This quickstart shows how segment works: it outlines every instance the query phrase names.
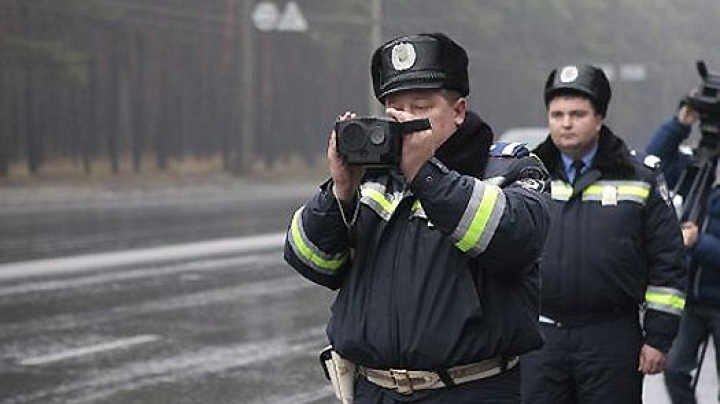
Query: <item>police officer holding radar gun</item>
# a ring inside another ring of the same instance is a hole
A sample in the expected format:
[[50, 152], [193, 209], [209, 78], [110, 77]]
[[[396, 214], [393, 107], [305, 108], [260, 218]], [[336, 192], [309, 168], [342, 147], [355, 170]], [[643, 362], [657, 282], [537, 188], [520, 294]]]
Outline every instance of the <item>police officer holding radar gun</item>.
[[658, 182], [659, 172], [634, 157], [623, 142], [604, 123], [612, 89], [603, 71], [593, 66], [565, 66], [552, 71], [546, 82], [544, 93], [550, 136], [534, 150], [545, 164], [551, 176], [551, 225], [540, 266], [542, 286], [540, 323], [546, 339], [544, 347], [521, 358], [523, 401], [529, 404], [576, 404], [641, 403], [643, 375], [661, 372], [669, 349], [676, 332], [684, 304], [684, 276], [682, 239], [678, 220], [666, 197], [663, 185]]
[[[682, 102], [675, 116], [662, 124], [652, 138], [646, 151], [662, 159], [661, 167], [676, 198], [676, 206], [680, 207], [683, 237], [689, 260], [688, 299], [682, 318], [679, 332], [669, 353], [667, 366], [664, 373], [664, 380], [673, 404], [696, 404], [695, 387], [710, 334], [714, 343], [716, 358], [720, 353], [720, 185], [716, 172], [720, 150], [720, 81], [720, 75], [708, 76], [703, 64], [702, 70], [698, 64], [705, 82], [698, 91], [693, 93]], [[688, 138], [694, 124], [700, 121], [701, 139], [691, 155], [679, 151], [680, 144]], [[716, 374], [720, 376], [720, 357], [716, 361]]]
[[371, 68], [375, 96], [384, 106], [388, 118], [360, 118], [349, 112], [340, 117], [330, 138], [327, 152], [331, 177], [294, 215], [286, 237], [285, 260], [308, 280], [337, 291], [326, 332], [332, 346], [321, 353], [321, 361], [342, 403], [520, 403], [520, 380], [518, 356], [543, 345], [538, 328], [538, 275], [536, 263], [544, 244], [548, 221], [547, 171], [523, 146], [491, 147], [493, 132], [476, 114], [466, 110], [469, 90], [467, 52], [445, 34], [433, 33], [397, 37], [381, 46], [373, 54]]

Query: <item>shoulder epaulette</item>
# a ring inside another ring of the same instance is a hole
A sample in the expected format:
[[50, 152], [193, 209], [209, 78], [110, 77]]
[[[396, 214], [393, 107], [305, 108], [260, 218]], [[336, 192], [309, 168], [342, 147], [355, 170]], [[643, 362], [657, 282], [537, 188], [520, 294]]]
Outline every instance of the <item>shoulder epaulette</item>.
[[490, 147], [489, 153], [490, 157], [508, 158], [509, 157], [523, 157], [529, 155], [530, 151], [527, 147], [525, 143], [521, 142], [494, 142]]

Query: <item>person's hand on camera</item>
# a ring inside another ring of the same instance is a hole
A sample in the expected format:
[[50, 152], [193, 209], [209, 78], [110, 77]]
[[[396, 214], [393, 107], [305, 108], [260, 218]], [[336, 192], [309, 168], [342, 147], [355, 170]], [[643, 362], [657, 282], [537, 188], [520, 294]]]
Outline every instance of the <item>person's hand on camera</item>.
[[[400, 168], [408, 182], [411, 182], [421, 167], [432, 157], [439, 146], [437, 138], [433, 134], [432, 129], [427, 129], [403, 135], [403, 143], [401, 157]], [[389, 117], [400, 122], [404, 122], [424, 118], [419, 116], [392, 108], [387, 108], [386, 112]]]
[[[343, 202], [351, 202], [356, 193], [363, 173], [363, 168], [349, 165], [340, 154], [337, 149], [336, 133], [333, 129], [330, 136], [327, 153], [329, 164], [329, 169], [333, 182], [333, 192], [338, 199]], [[346, 112], [337, 118], [342, 121], [356, 118], [356, 113]]]
[[[693, 109], [688, 101], [683, 101], [677, 113], [677, 118], [680, 123], [686, 126], [692, 126], [699, 118], [699, 112]], [[698, 91], [697, 89], [693, 89], [689, 94], [687, 98], [691, 99], [697, 95]]]

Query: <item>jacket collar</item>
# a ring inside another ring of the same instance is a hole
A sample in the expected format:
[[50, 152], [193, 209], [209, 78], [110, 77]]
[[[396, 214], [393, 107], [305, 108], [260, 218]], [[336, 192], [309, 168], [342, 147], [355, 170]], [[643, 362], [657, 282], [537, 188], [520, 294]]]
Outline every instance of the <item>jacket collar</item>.
[[458, 172], [464, 175], [469, 175], [479, 179], [482, 178], [489, 158], [489, 149], [493, 140], [493, 132], [489, 125], [482, 120], [476, 113], [468, 110], [464, 121], [452, 136], [451, 136], [436, 150], [435, 157], [450, 169]]
[[[607, 126], [603, 125], [601, 129], [598, 144], [598, 150], [596, 155], [590, 168], [591, 171], [597, 170], [600, 174], [596, 179], [601, 176], [607, 178], [626, 178], [635, 174], [635, 168], [632, 162], [630, 152], [623, 140], [614, 134]], [[533, 151], [543, 162], [553, 176], [558, 177], [563, 170], [563, 166], [561, 161], [560, 152], [554, 144], [550, 136], [546, 140], [533, 150]]]

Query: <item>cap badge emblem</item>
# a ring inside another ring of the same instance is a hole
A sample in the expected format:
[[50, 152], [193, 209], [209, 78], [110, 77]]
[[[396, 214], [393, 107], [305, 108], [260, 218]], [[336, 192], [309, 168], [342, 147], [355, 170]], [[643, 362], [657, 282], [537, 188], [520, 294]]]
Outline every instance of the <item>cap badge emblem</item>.
[[396, 45], [392, 48], [392, 52], [391, 56], [392, 64], [394, 69], [400, 71], [410, 69], [414, 64], [416, 60], [416, 52], [414, 46], [410, 43], [401, 43]]
[[560, 82], [565, 83], [569, 83], [575, 81], [578, 77], [579, 73], [577, 67], [573, 66], [566, 66], [561, 70], [560, 77]]

